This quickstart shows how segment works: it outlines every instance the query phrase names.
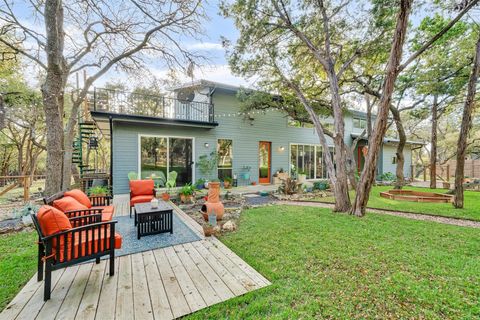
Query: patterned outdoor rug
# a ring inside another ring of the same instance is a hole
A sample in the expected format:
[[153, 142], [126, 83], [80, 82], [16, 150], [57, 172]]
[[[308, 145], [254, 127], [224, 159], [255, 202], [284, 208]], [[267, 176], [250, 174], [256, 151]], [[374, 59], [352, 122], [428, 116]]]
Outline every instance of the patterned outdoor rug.
[[115, 226], [115, 231], [122, 235], [122, 248], [118, 250], [115, 250], [115, 255], [120, 256], [171, 246], [201, 240], [201, 238], [195, 233], [173, 212], [173, 233], [164, 233], [146, 236], [142, 236], [140, 240], [137, 239], [137, 230], [134, 224], [134, 219], [127, 216], [114, 217], [118, 222]]

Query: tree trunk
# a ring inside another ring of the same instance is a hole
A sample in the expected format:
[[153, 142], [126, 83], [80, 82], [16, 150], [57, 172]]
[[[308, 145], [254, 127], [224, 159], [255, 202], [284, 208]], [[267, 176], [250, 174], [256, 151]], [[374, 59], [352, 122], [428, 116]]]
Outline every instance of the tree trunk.
[[348, 212], [351, 207], [351, 203], [349, 194], [347, 168], [347, 152], [344, 139], [344, 121], [339, 90], [338, 80], [334, 64], [329, 56], [328, 59], [326, 70], [329, 81], [330, 90], [332, 97], [332, 103], [334, 118], [334, 134], [333, 138], [335, 149], [336, 179], [336, 183], [334, 187], [335, 197], [335, 203], [334, 212]]
[[44, 14], [46, 30], [46, 37], [47, 71], [45, 81], [42, 86], [42, 92], [45, 115], [47, 138], [46, 146], [47, 152], [45, 194], [49, 195], [62, 190], [63, 143], [64, 138], [63, 125], [63, 98], [66, 79], [64, 74], [68, 74], [65, 69], [66, 64], [63, 56], [64, 42], [63, 19], [63, 9], [61, 0], [47, 0], [45, 3], [45, 10]]
[[347, 148], [347, 173], [350, 184], [352, 190], [356, 190], [357, 186], [357, 181], [355, 173], [357, 169], [356, 166], [356, 162], [354, 157], [354, 153], [353, 153], [355, 149], [351, 150], [350, 148]]
[[5, 127], [6, 110], [5, 107], [3, 94], [0, 93], [0, 131], [4, 129]]
[[357, 216], [364, 216], [366, 207], [369, 199], [369, 195], [375, 176], [375, 171], [377, 166], [378, 158], [387, 126], [389, 106], [390, 106], [395, 83], [399, 72], [398, 68], [401, 60], [410, 11], [412, 0], [401, 0], [400, 9], [397, 19], [396, 28], [389, 58], [386, 70], [386, 76], [383, 85], [382, 95], [379, 102], [378, 112], [374, 127], [369, 142], [369, 149], [360, 180], [357, 186], [357, 191], [355, 201], [353, 205], [351, 213]]
[[397, 162], [396, 167], [396, 176], [395, 189], [402, 189], [405, 183], [404, 174], [404, 168], [405, 158], [403, 153], [406, 142], [406, 135], [401, 118], [399, 110], [392, 105], [391, 104], [390, 111], [393, 116], [398, 134], [399, 140], [396, 151]]
[[432, 116], [431, 139], [430, 163], [430, 189], [436, 189], [437, 182], [436, 175], [436, 171], [437, 149], [437, 134], [438, 112], [438, 97], [435, 93], [432, 108]]
[[479, 36], [476, 46], [476, 52], [473, 66], [468, 85], [467, 95], [464, 107], [461, 128], [458, 140], [457, 157], [457, 162], [455, 175], [454, 206], [457, 208], [463, 208], [464, 204], [463, 184], [464, 176], [464, 169], [468, 134], [470, 130], [472, 122], [472, 115], [475, 103], [474, 102], [476, 91], [476, 85], [478, 80], [480, 69], [480, 38]]

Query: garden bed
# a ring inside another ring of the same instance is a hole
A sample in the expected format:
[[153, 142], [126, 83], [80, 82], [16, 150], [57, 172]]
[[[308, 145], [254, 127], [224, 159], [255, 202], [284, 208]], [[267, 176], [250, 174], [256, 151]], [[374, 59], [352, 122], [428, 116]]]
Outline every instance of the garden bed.
[[452, 203], [454, 199], [453, 195], [439, 193], [427, 192], [412, 190], [387, 190], [389, 191], [380, 192], [380, 196], [384, 198], [395, 200], [399, 200], [415, 202], [420, 202], [443, 203]]

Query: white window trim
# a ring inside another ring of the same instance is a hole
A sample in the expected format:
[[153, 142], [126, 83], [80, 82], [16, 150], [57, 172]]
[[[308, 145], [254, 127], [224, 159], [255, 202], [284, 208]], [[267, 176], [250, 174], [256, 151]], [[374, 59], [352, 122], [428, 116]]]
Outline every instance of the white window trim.
[[[196, 180], [196, 172], [195, 168], [196, 158], [195, 141], [195, 137], [182, 136], [160, 135], [138, 134], [137, 145], [138, 143], [137, 153], [138, 151], [137, 164], [137, 170], [138, 176], [141, 180], [141, 137], [166, 138], [167, 140], [167, 157], [169, 157], [169, 139], [171, 138], [192, 139], [192, 179], [191, 183], [193, 184]], [[170, 171], [169, 168], [169, 161], [167, 161], [167, 180]]]
[[[290, 173], [292, 163], [291, 160], [292, 145], [296, 145], [296, 146], [300, 145], [313, 146], [315, 147], [314, 158], [314, 164], [315, 162], [314, 171], [314, 178], [308, 179], [305, 180], [310, 181], [314, 181], [319, 180], [328, 179], [328, 171], [327, 173], [327, 177], [321, 178], [316, 178], [317, 174], [317, 151], [316, 147], [320, 147], [323, 151], [323, 146], [319, 144], [299, 143], [291, 142], [289, 143], [288, 164], [288, 172]], [[328, 147], [330, 148], [334, 148], [334, 146], [329, 145]]]

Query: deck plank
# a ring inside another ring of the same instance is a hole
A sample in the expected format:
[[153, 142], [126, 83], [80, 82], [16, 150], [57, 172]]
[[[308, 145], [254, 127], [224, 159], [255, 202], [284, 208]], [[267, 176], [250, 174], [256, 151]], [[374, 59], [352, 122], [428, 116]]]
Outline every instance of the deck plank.
[[106, 265], [106, 260], [101, 260], [99, 264], [94, 264], [89, 277], [86, 287], [83, 298], [81, 302], [76, 315], [76, 319], [94, 319], [96, 312], [101, 291]]
[[143, 253], [143, 259], [145, 268], [145, 272], [147, 277], [148, 290], [150, 297], [154, 318], [164, 320], [173, 319], [173, 315], [168, 299], [167, 294], [156, 263], [155, 257], [152, 251], [147, 251]]
[[[43, 285], [35, 292], [41, 294], [35, 294], [25, 306], [21, 312], [18, 315], [16, 319], [31, 319], [36, 317], [44, 303], [43, 297], [44, 297]], [[66, 269], [56, 270], [56, 271], [52, 272], [51, 287], [52, 291], [51, 293], [52, 295], [55, 288], [57, 283], [63, 274]], [[44, 282], [41, 283], [44, 284]]]
[[131, 255], [127, 255], [119, 258], [119, 274], [117, 291], [116, 306], [116, 310], [115, 319], [134, 319], [133, 304], [132, 274]]
[[228, 247], [215, 237], [211, 237], [208, 241], [209, 241], [217, 248], [228, 258], [247, 274], [251, 279], [256, 281], [260, 285], [266, 286], [272, 284], [268, 280], [259, 273], [231, 250]]
[[190, 242], [186, 244], [182, 244], [186, 252], [190, 257], [192, 261], [201, 271], [222, 301], [227, 300], [235, 296], [234, 294], [223, 281], [219, 275], [215, 271], [203, 258], [196, 250]]
[[110, 277], [109, 269], [109, 265], [110, 261], [108, 259], [105, 272], [98, 304], [96, 312], [96, 318], [101, 320], [104, 319], [114, 319], [116, 310], [116, 300], [118, 284], [119, 266], [119, 258], [115, 258], [115, 264], [114, 275]]
[[249, 291], [263, 287], [259, 285], [253, 280], [241, 269], [227, 257], [215, 246], [209, 241], [205, 239], [204, 245], [212, 255], [214, 255], [218, 260], [221, 263], [229, 270], [230, 270], [233, 275], [237, 280], [241, 282], [244, 287]]
[[216, 292], [195, 263], [193, 261], [185, 250], [183, 246], [179, 245], [173, 247], [174, 250], [195, 286], [205, 302], [207, 306], [213, 305], [222, 301], [218, 294]]
[[194, 312], [206, 307], [207, 305], [198, 291], [186, 270], [177, 256], [173, 247], [168, 247], [164, 249], [165, 254], [182, 290], [192, 312]]
[[37, 319], [43, 319], [54, 318], [57, 314], [60, 308], [62, 303], [65, 298], [78, 271], [80, 265], [72, 266], [65, 270], [57, 284], [57, 286], [51, 295], [51, 299], [45, 302], [38, 315], [37, 314]]
[[93, 266], [93, 263], [81, 264], [77, 272], [70, 288], [55, 318], [58, 319], [74, 319], [83, 296], [84, 291], [88, 281], [89, 276]]
[[132, 269], [133, 287], [133, 291], [134, 311], [135, 319], [153, 319], [153, 313], [148, 290], [148, 287], [144, 264], [143, 257], [141, 253], [137, 253], [132, 255]]
[[192, 312], [190, 308], [174, 273], [170, 266], [163, 249], [158, 249], [153, 251], [155, 256], [156, 262], [161, 276], [170, 305], [172, 313], [175, 318], [188, 314]]
[[213, 256], [205, 246], [203, 241], [201, 242], [197, 242], [191, 243], [192, 245], [203, 258], [204, 258], [220, 277], [228, 287], [236, 296], [244, 294], [248, 291], [247, 290], [240, 281], [236, 279], [234, 275], [214, 256]]

